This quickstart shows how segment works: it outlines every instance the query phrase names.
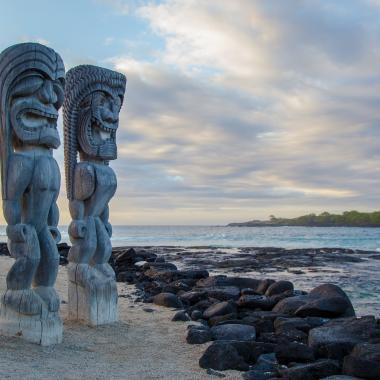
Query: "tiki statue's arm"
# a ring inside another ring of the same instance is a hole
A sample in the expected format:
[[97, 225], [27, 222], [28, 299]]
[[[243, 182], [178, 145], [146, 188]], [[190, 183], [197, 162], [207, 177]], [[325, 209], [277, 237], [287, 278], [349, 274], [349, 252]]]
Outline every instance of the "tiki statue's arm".
[[109, 207], [107, 204], [104, 209], [104, 210], [100, 216], [100, 218], [104, 224], [105, 227], [110, 238], [112, 235], [112, 226], [109, 222]]
[[70, 235], [76, 238], [83, 238], [86, 230], [84, 219], [85, 209], [84, 201], [92, 195], [95, 189], [95, 173], [93, 168], [90, 164], [84, 163], [80, 163], [76, 165], [74, 180], [74, 199], [69, 201], [69, 207], [72, 220], [69, 229]]
[[22, 222], [22, 197], [31, 179], [32, 165], [22, 157], [18, 156], [12, 156], [9, 162], [8, 171], [8, 176], [6, 184], [7, 187], [6, 192], [7, 196], [3, 201], [3, 210], [5, 219], [8, 225], [7, 228], [7, 234], [10, 240], [15, 241], [25, 241], [25, 226]]
[[61, 239], [61, 235], [57, 227], [58, 226], [59, 218], [59, 210], [57, 204], [58, 191], [57, 194], [53, 202], [49, 211], [48, 218], [48, 227], [53, 237], [57, 244]]

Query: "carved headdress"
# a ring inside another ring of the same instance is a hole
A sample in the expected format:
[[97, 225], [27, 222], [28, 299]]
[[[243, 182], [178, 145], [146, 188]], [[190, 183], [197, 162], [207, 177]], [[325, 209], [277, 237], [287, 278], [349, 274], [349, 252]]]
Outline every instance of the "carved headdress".
[[67, 196], [69, 200], [73, 200], [73, 181], [78, 152], [82, 153], [87, 157], [100, 159], [106, 161], [116, 158], [116, 130], [118, 126], [118, 116], [123, 100], [126, 84], [126, 78], [123, 74], [107, 69], [90, 65], [80, 65], [68, 71], [66, 77], [65, 98], [63, 107], [64, 127], [64, 144], [65, 166]]
[[[6, 186], [8, 162], [10, 156], [13, 152], [12, 142], [16, 134], [20, 141], [24, 141], [34, 143], [43, 143], [36, 137], [39, 126], [30, 128], [21, 121], [17, 131], [15, 131], [16, 126], [12, 124], [10, 107], [14, 94], [17, 90], [20, 95], [23, 91], [22, 83], [17, 89], [20, 79], [29, 73], [38, 73], [41, 77], [53, 81], [60, 80], [63, 87], [64, 82], [65, 70], [63, 62], [60, 56], [52, 49], [37, 43], [21, 43], [9, 47], [0, 54], [0, 135], [1, 165], [2, 195], [3, 199], [7, 199], [7, 186]], [[19, 114], [12, 115], [18, 120], [28, 112], [34, 116], [36, 112], [40, 113], [41, 118], [45, 118], [46, 125], [50, 122], [55, 125], [52, 127], [56, 129], [57, 113], [45, 114], [41, 110], [29, 109], [28, 111], [18, 106]], [[35, 80], [34, 87], [38, 90], [38, 84]], [[39, 80], [42, 84], [43, 79]]]

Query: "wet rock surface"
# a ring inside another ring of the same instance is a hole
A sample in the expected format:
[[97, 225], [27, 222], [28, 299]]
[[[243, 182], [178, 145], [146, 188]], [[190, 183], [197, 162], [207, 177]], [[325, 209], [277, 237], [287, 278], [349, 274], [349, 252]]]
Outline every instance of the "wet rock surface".
[[315, 288], [307, 295], [303, 295], [292, 299], [287, 297], [279, 302], [274, 309], [275, 311], [287, 313], [302, 317], [307, 317], [309, 316], [331, 318], [342, 317], [350, 317], [355, 315], [353, 307], [348, 297], [341, 288], [333, 284], [324, 284]]
[[254, 341], [256, 337], [256, 330], [254, 326], [242, 324], [233, 323], [233, 324], [224, 323], [212, 327], [211, 332], [213, 339], [222, 341], [232, 341], [236, 340], [245, 341]]
[[373, 380], [380, 379], [380, 343], [375, 344], [365, 343], [360, 344], [356, 345], [350, 354], [344, 358], [343, 367], [343, 373], [350, 375], [369, 379]]
[[[148, 247], [114, 251], [114, 267], [119, 279], [128, 278], [140, 291], [140, 300], [182, 309], [173, 316], [175, 321], [190, 321], [186, 339], [189, 344], [205, 344], [205, 350], [199, 361], [200, 367], [215, 371], [233, 369], [243, 371], [243, 379], [318, 379], [336, 376], [354, 376], [365, 379], [376, 378], [379, 364], [377, 352], [380, 341], [380, 322], [374, 317], [357, 318], [350, 299], [342, 288], [332, 283], [320, 283], [309, 291], [296, 289], [292, 281], [252, 275], [231, 276], [215, 273], [217, 269], [229, 267], [231, 272], [249, 272], [250, 266], [263, 269], [270, 266], [283, 269], [291, 265], [309, 271], [320, 264], [337, 262], [362, 263], [365, 253], [348, 250], [308, 250], [256, 249], [253, 261], [250, 249], [239, 249], [239, 260], [229, 257], [225, 261], [221, 253], [221, 263], [213, 261], [213, 250], [207, 258], [188, 249], [171, 248], [167, 251], [161, 247], [149, 252]], [[373, 371], [367, 375], [362, 373], [369, 362]]]
[[330, 376], [336, 375], [340, 373], [339, 363], [335, 361], [327, 359], [323, 359], [317, 361], [313, 363], [307, 364], [295, 365], [291, 367], [286, 369], [280, 370], [280, 374], [283, 378], [291, 380], [316, 380], [324, 378]]

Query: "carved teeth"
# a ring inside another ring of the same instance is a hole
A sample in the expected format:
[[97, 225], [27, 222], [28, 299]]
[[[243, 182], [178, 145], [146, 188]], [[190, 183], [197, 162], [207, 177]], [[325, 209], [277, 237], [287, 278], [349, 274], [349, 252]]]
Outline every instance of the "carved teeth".
[[107, 132], [100, 130], [99, 133], [102, 140], [107, 140], [110, 138], [110, 134], [111, 133]]
[[41, 116], [47, 118], [56, 120], [57, 118], [58, 120], [58, 113], [51, 113], [38, 109], [30, 108], [24, 110], [24, 113], [30, 113]]

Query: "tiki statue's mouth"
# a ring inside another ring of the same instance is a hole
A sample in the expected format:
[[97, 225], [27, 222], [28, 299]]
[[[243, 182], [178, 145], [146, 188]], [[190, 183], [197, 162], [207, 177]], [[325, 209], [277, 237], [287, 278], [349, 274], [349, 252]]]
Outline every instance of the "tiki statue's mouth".
[[19, 113], [18, 118], [19, 122], [22, 123], [23, 128], [28, 131], [33, 132], [38, 128], [57, 128], [58, 112], [52, 107], [42, 107], [38, 108], [27, 108], [23, 110]]
[[104, 122], [95, 117], [91, 117], [91, 125], [90, 129], [89, 138], [93, 146], [94, 145], [102, 145], [116, 142], [116, 131], [118, 126], [117, 123], [110, 123]]

